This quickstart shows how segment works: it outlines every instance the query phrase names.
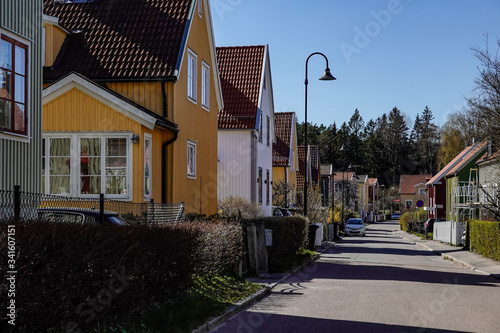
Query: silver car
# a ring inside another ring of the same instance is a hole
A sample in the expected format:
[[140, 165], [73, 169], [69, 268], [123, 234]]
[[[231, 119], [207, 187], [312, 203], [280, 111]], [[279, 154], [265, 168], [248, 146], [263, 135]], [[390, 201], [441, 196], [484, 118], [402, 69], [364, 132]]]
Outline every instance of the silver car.
[[351, 218], [346, 222], [345, 229], [345, 233], [347, 236], [352, 235], [359, 235], [366, 236], [366, 228], [364, 223], [362, 219], [360, 218]]

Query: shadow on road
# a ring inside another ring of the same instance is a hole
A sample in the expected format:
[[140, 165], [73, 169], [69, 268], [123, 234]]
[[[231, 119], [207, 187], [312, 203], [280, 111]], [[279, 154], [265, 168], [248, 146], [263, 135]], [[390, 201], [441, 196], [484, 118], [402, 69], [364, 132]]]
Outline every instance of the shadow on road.
[[[446, 330], [416, 326], [392, 325], [379, 323], [355, 321], [343, 320], [336, 320], [272, 314], [260, 312], [253, 312], [245, 311], [230, 321], [218, 327], [218, 329], [212, 332], [250, 333], [263, 332], [277, 332], [302, 333], [306, 332], [310, 333], [321, 332], [365, 332], [376, 333], [380, 332], [387, 333], [395, 332], [444, 333], [458, 333], [461, 331], [453, 330]], [[415, 325], [421, 324], [417, 317], [414, 319]]]

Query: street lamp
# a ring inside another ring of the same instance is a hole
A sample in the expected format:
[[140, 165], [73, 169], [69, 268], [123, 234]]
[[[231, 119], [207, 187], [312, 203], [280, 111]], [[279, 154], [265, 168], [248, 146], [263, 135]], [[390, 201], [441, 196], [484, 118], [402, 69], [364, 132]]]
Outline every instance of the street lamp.
[[307, 98], [308, 76], [308, 62], [310, 58], [314, 55], [319, 55], [323, 56], [326, 62], [326, 67], [325, 72], [323, 76], [319, 78], [319, 80], [326, 81], [331, 81], [336, 79], [331, 73], [328, 64], [328, 59], [323, 53], [317, 52], [313, 52], [315, 53], [310, 54], [306, 60], [305, 67], [305, 128], [304, 133], [305, 141], [304, 139], [305, 147], [305, 166], [304, 189], [304, 216], [307, 216], [307, 203], [308, 181], [308, 153], [307, 130], [308, 125], [307, 116]]

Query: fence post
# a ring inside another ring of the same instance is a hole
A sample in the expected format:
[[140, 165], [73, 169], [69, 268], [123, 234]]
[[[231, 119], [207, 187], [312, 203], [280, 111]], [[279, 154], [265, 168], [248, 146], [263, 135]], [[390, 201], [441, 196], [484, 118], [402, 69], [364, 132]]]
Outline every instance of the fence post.
[[100, 193], [99, 203], [100, 205], [99, 218], [99, 222], [101, 225], [104, 224], [104, 194], [102, 193]]
[[15, 221], [19, 221], [20, 220], [21, 206], [21, 198], [20, 185], [15, 185], [14, 188], [14, 217]]

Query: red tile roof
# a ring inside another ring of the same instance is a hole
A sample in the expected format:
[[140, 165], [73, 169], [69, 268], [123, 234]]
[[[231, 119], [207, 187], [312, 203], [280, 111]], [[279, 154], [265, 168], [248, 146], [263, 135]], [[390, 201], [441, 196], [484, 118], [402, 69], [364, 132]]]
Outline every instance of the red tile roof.
[[472, 150], [461, 160], [453, 167], [448, 171], [446, 175], [451, 175], [461, 171], [463, 168], [475, 158], [478, 158], [487, 148], [487, 141], [484, 141], [474, 146]]
[[401, 175], [400, 178], [399, 193], [402, 194], [414, 194], [415, 192], [415, 185], [419, 184], [423, 184], [425, 185], [427, 181], [427, 179], [431, 178], [431, 175]]
[[291, 149], [292, 129], [294, 128], [295, 116], [295, 112], [280, 112], [275, 114], [275, 125], [276, 141], [273, 145], [273, 166], [277, 167], [290, 165], [290, 155]]
[[265, 46], [241, 46], [239, 47], [220, 47], [216, 48], [218, 65], [224, 103], [224, 109], [219, 112], [219, 129], [253, 129], [257, 127], [258, 104], [265, 53]]
[[[340, 182], [344, 180], [345, 181], [351, 181], [355, 176], [355, 172], [351, 171], [346, 171], [344, 172], [340, 171], [336, 171], [334, 177], [334, 182]], [[363, 178], [361, 177], [357, 176], [360, 178]]]
[[44, 0], [44, 13], [59, 18], [59, 24], [71, 33], [66, 39], [52, 68], [44, 68], [44, 80], [50, 82], [58, 79], [72, 71], [77, 72], [93, 80], [100, 80], [150, 78], [174, 78], [189, 17], [189, 10], [194, 0], [101, 0], [89, 3], [61, 4], [51, 0]]
[[500, 157], [500, 150], [498, 150], [490, 155], [489, 157], [487, 152], [476, 162], [476, 164], [485, 163], [492, 161], [497, 161]]
[[[314, 145], [310, 145], [309, 148], [310, 154], [309, 159], [311, 162], [311, 178], [313, 178], [309, 180], [309, 185], [317, 185], [320, 177], [319, 171], [320, 173], [319, 154], [319, 147]], [[296, 173], [297, 181], [297, 188], [299, 191], [303, 191], [304, 184], [305, 168], [305, 151], [304, 146], [298, 146], [298, 150], [299, 168], [298, 172]]]
[[[451, 170], [455, 170], [455, 166], [457, 166], [461, 161], [465, 161], [467, 164], [469, 160], [468, 156], [476, 147], [480, 145], [480, 143], [478, 143], [467, 147], [460, 153], [450, 162], [435, 175], [432, 179], [427, 182], [427, 186], [432, 185], [439, 181], [448, 174]], [[474, 152], [477, 153], [477, 151]]]

